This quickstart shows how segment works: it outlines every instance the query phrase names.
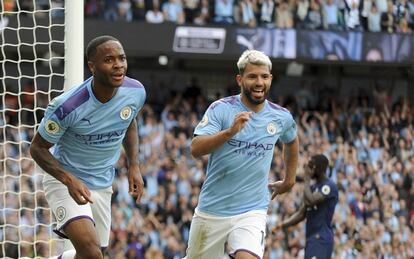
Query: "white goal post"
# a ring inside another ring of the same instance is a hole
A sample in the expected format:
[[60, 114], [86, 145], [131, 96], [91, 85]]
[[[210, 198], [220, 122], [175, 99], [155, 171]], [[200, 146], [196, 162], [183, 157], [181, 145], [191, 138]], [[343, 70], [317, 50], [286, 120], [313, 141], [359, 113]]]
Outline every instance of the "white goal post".
[[29, 153], [30, 142], [42, 117], [48, 102], [66, 89], [83, 81], [83, 47], [83, 1], [45, 0], [17, 1], [0, 0], [0, 144], [1, 148], [0, 157], [0, 258], [40, 258], [54, 256], [63, 245], [52, 231], [55, 221], [45, 199], [42, 186], [43, 172], [32, 160]]

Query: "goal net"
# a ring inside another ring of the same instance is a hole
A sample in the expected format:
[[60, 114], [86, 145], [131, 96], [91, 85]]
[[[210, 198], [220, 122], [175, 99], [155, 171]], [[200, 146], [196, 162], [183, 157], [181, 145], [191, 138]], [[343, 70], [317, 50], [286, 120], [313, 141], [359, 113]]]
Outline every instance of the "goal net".
[[0, 209], [0, 258], [47, 257], [54, 255], [63, 244], [53, 232], [55, 221], [46, 201], [42, 187], [43, 173], [31, 158], [29, 152], [30, 142], [40, 122], [48, 102], [56, 96], [63, 92], [65, 79], [65, 26], [67, 11], [62, 0], [32, 0], [28, 1], [0, 0], [0, 80], [1, 84], [0, 97]]

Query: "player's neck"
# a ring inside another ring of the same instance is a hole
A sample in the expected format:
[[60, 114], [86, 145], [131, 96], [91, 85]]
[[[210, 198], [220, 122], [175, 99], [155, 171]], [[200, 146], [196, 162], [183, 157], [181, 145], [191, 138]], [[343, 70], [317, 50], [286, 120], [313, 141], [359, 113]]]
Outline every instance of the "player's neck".
[[242, 94], [241, 95], [241, 102], [248, 108], [252, 111], [256, 113], [260, 112], [263, 109], [265, 102], [263, 102], [259, 104], [254, 104], [249, 101], [247, 97]]
[[105, 103], [111, 100], [114, 95], [116, 94], [117, 88], [111, 88], [98, 85], [94, 81], [92, 84], [92, 91], [96, 99], [102, 103]]
[[315, 180], [320, 183], [326, 180], [328, 178], [324, 175], [320, 176]]

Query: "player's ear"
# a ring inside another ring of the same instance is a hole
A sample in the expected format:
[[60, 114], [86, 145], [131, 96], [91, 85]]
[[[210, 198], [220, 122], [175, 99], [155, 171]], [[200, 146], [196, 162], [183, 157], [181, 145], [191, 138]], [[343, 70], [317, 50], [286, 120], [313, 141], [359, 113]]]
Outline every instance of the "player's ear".
[[92, 61], [88, 61], [88, 67], [92, 74], [94, 75], [95, 68], [94, 67], [94, 63]]
[[241, 86], [241, 84], [242, 76], [239, 74], [236, 75], [236, 80], [239, 86]]

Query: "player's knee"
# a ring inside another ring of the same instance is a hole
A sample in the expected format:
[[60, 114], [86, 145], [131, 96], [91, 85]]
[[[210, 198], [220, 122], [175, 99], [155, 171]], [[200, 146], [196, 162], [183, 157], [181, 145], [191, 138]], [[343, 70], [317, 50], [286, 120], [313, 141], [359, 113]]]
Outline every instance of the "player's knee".
[[77, 254], [78, 256], [83, 259], [103, 259], [103, 254], [100, 247], [96, 244], [91, 244], [87, 245], [87, 244], [83, 246], [77, 252]]

